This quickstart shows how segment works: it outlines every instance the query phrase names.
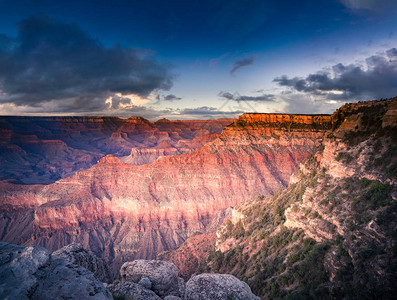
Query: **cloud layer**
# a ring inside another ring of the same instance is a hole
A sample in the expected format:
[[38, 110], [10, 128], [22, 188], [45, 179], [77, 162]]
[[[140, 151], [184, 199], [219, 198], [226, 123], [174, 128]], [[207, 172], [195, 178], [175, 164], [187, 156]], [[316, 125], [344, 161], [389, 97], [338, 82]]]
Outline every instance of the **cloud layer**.
[[262, 94], [258, 96], [249, 96], [241, 95], [238, 93], [231, 94], [233, 93], [221, 91], [218, 95], [220, 97], [224, 99], [231, 100], [239, 102], [240, 101], [245, 101], [264, 102], [270, 102], [275, 101], [275, 95], [271, 94]]
[[396, 47], [388, 50], [383, 54], [375, 55], [367, 58], [363, 64], [353, 64], [345, 65], [341, 63], [334, 65], [329, 70], [325, 70], [310, 74], [306, 78], [296, 77], [290, 78], [285, 75], [276, 78], [272, 80], [281, 86], [290, 88], [292, 91], [301, 92], [314, 96], [330, 100], [343, 101], [366, 100], [393, 97], [397, 95], [397, 52]]
[[[22, 105], [34, 107], [41, 106], [45, 103], [51, 103], [55, 111], [99, 111], [110, 107], [106, 99], [117, 93], [123, 95], [134, 94], [144, 98], [156, 90], [168, 90], [172, 85], [173, 77], [167, 66], [156, 61], [152, 56], [150, 52], [131, 48], [124, 48], [118, 45], [107, 47], [74, 24], [63, 23], [48, 16], [39, 15], [31, 17], [20, 22], [17, 27], [19, 33], [15, 39], [4, 35], [0, 35], [0, 103], [11, 103], [18, 106]], [[112, 106], [117, 107], [128, 102], [128, 98], [114, 96]]]

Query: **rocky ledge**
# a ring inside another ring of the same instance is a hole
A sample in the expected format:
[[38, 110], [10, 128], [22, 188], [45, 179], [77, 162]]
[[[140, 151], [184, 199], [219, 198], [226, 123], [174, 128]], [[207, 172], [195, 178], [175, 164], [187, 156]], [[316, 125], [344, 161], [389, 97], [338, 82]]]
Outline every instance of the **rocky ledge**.
[[22, 246], [0, 242], [0, 299], [80, 299], [91, 299], [100, 300], [104, 299], [169, 300], [194, 300], [198, 299], [207, 300], [221, 300], [225, 299], [246, 300], [258, 300], [259, 298], [252, 293], [248, 285], [231, 275], [223, 274], [201, 274], [193, 277], [186, 283], [178, 274], [178, 270], [174, 264], [166, 261], [154, 260], [138, 260], [124, 263], [120, 270], [121, 280], [110, 284], [102, 283], [110, 280], [109, 271], [103, 260], [97, 257], [91, 252], [86, 250], [79, 244], [71, 244], [53, 253], [46, 249], [34, 246]]
[[305, 128], [316, 129], [330, 129], [332, 124], [331, 115], [321, 114], [314, 115], [306, 114], [283, 114], [261, 113], [245, 113], [236, 120], [228, 127], [238, 126], [242, 126], [264, 124], [268, 126], [273, 126], [278, 127], [283, 126], [289, 129], [300, 129]]
[[92, 272], [84, 268], [65, 259], [59, 258], [51, 254], [49, 250], [40, 247], [26, 246], [22, 246], [0, 242], [0, 299], [16, 299], [20, 300], [29, 299], [92, 299], [99, 300], [112, 299], [111, 293], [105, 288], [104, 284], [97, 279]]

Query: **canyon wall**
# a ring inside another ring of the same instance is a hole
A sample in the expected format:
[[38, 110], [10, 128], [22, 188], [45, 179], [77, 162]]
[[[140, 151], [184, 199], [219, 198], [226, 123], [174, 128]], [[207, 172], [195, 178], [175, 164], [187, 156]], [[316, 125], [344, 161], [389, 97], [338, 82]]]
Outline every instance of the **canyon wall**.
[[200, 147], [206, 142], [214, 140], [221, 132], [224, 127], [232, 122], [232, 119], [177, 121], [171, 121], [164, 119], [152, 122], [140, 117], [132, 117], [128, 119], [121, 119], [117, 117], [0, 117], [0, 180], [5, 180], [16, 183], [33, 184], [48, 184], [72, 175], [77, 171], [87, 169], [95, 164], [104, 155], [112, 154], [131, 164], [145, 164], [153, 162], [160, 157], [185, 153], [189, 152]]
[[[160, 254], [159, 258], [172, 262], [178, 266], [181, 276], [187, 279], [194, 273], [211, 272], [232, 274], [249, 284], [253, 292], [265, 299], [332, 299], [390, 299], [396, 294], [397, 238], [397, 98], [387, 100], [345, 104], [331, 116], [332, 129], [327, 132], [322, 144], [314, 154], [300, 163], [300, 167], [291, 175], [289, 186], [270, 197], [247, 198], [235, 207], [213, 235], [204, 234], [191, 237], [177, 249]], [[269, 116], [254, 116], [267, 121]]]
[[215, 230], [228, 212], [227, 208], [234, 206], [246, 199], [261, 195], [270, 195], [287, 185], [290, 177], [303, 159], [313, 154], [332, 125], [330, 116], [292, 115], [284, 115], [280, 122], [279, 115], [265, 114], [255, 114], [259, 121], [246, 114], [223, 130], [219, 137], [196, 150], [185, 154], [160, 158], [150, 164], [140, 165], [131, 165], [112, 155], [107, 155], [92, 167], [49, 185], [18, 185], [3, 182], [0, 186], [0, 192], [2, 217], [0, 224], [3, 229], [0, 238], [13, 243], [38, 245], [54, 250], [73, 242], [79, 242], [111, 263], [116, 271], [122, 262], [138, 258], [152, 258], [163, 251], [177, 248], [190, 236], [197, 232], [210, 232]]

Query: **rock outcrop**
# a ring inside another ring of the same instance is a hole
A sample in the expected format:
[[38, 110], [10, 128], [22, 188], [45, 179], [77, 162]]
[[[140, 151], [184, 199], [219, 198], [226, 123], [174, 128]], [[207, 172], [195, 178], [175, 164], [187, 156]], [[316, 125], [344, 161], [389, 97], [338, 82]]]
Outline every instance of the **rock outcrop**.
[[178, 276], [178, 269], [171, 262], [156, 260], [138, 260], [125, 263], [120, 270], [122, 282], [116, 281], [110, 284], [102, 283], [85, 267], [95, 269], [97, 277], [108, 275], [98, 271], [104, 268], [103, 262], [96, 258], [88, 251], [84, 249], [78, 244], [71, 244], [53, 253], [41, 247], [23, 246], [0, 242], [0, 299], [42, 299], [46, 300], [57, 299], [68, 299], [72, 300], [89, 299], [98, 300], [113, 299], [160, 300], [204, 299], [209, 300], [246, 299], [259, 299], [252, 294], [248, 286], [231, 275], [219, 274], [202, 274], [193, 278], [188, 282], [187, 289], [184, 280]]
[[213, 300], [224, 300], [228, 299], [245, 300], [257, 300], [261, 299], [252, 293], [250, 287], [246, 283], [241, 281], [232, 275], [226, 274], [201, 274], [191, 278], [187, 283], [186, 286], [185, 300], [200, 300], [204, 299]]
[[311, 129], [315, 128], [320, 129], [329, 129], [332, 120], [330, 115], [291, 114], [253, 113], [245, 113], [236, 120], [234, 122], [235, 125], [241, 125], [245, 127], [249, 125], [257, 126], [259, 124], [266, 124], [277, 128], [285, 128], [289, 130], [300, 129], [305, 127]]
[[72, 263], [83, 267], [87, 269], [93, 273], [96, 278], [102, 282], [109, 283], [113, 282], [112, 275], [107, 264], [103, 259], [99, 258], [92, 252], [83, 248], [82, 244], [70, 244], [52, 253], [52, 258], [64, 259]]
[[133, 282], [125, 281], [121, 282], [107, 285], [107, 287], [111, 292], [114, 297], [117, 297], [122, 299], [130, 297], [135, 300], [161, 300], [161, 298], [154, 292], [146, 288], [139, 284]]
[[192, 277], [186, 284], [182, 278], [177, 277], [178, 271], [176, 267], [170, 262], [158, 260], [137, 260], [124, 263], [120, 270], [122, 282], [118, 282], [107, 286], [114, 296], [121, 297], [131, 296], [133, 299], [144, 300], [148, 299], [181, 300], [192, 300], [196, 299], [205, 300], [226, 300], [231, 299], [258, 300], [259, 298], [252, 293], [248, 285], [231, 275], [223, 274], [202, 274]]
[[120, 270], [121, 280], [136, 283], [140, 283], [141, 287], [148, 284], [143, 284], [142, 279], [146, 279], [146, 281], [150, 281], [151, 289], [158, 295], [164, 297], [170, 295], [181, 297], [184, 295], [184, 280], [178, 277], [178, 270], [175, 265], [167, 261], [155, 260], [137, 260], [124, 263]]
[[84, 268], [59, 258], [51, 256], [51, 252], [45, 249], [38, 247], [29, 247], [16, 245], [0, 242], [0, 298], [5, 299], [60, 299], [92, 299], [99, 300], [112, 299], [111, 295], [100, 281], [97, 280], [91, 272]]

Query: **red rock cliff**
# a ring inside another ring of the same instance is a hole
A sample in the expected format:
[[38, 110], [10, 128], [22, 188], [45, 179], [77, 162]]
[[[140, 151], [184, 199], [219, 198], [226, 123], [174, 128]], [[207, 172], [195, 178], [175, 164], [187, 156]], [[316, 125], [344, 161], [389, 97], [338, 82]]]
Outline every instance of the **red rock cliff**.
[[[260, 195], [268, 195], [286, 186], [292, 173], [298, 166], [300, 161], [312, 154], [331, 125], [330, 116], [303, 116], [297, 115], [245, 114], [235, 123], [227, 127], [217, 139], [190, 153], [162, 158], [150, 164], [138, 166], [123, 163], [115, 156], [106, 156], [91, 168], [46, 186], [31, 186], [24, 189], [11, 185], [0, 188], [1, 208], [4, 213], [3, 226], [4, 232], [1, 238], [12, 242], [37, 244], [53, 250], [72, 242], [79, 242], [113, 263], [116, 269], [123, 261], [138, 258], [154, 258], [158, 252], [175, 248], [195, 232], [213, 231], [222, 219], [225, 210], [244, 200]], [[24, 224], [24, 234], [13, 236], [9, 233], [19, 226], [17, 214], [23, 209], [31, 212]], [[23, 204], [18, 200], [23, 194], [26, 200]]]

